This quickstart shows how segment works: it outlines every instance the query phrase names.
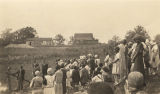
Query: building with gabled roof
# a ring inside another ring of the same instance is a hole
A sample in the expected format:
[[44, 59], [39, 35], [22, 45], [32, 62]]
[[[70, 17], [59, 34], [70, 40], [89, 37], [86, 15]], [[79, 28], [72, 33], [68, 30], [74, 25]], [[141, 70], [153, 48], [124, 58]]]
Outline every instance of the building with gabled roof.
[[98, 40], [94, 38], [92, 33], [75, 33], [74, 36], [74, 44], [79, 45], [83, 45], [94, 44], [98, 44]]

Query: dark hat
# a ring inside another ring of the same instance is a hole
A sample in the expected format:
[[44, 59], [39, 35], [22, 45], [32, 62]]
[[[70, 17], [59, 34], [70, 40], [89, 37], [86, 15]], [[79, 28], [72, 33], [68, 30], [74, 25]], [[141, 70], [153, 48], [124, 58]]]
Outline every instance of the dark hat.
[[103, 71], [108, 72], [109, 72], [109, 70], [105, 65], [102, 69]]
[[145, 42], [145, 40], [144, 36], [142, 36], [138, 34], [136, 34], [133, 39], [134, 41]]

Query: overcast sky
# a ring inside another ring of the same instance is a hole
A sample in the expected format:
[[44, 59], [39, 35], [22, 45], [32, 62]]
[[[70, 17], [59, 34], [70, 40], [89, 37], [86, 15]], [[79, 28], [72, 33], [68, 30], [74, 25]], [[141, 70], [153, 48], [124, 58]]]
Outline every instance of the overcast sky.
[[144, 26], [151, 36], [153, 37], [160, 32], [160, 1], [156, 0], [0, 0], [0, 32], [6, 28], [12, 28], [14, 32], [14, 30], [19, 29], [23, 27], [30, 26], [34, 27], [37, 31], [40, 37], [53, 37], [60, 32], [64, 37], [69, 39], [70, 36], [74, 35], [74, 33], [83, 33], [85, 32], [94, 34], [94, 37], [100, 40], [100, 42], [106, 42], [114, 36], [112, 35], [117, 35], [123, 38], [125, 34], [128, 30], [133, 29], [135, 26], [140, 25]]

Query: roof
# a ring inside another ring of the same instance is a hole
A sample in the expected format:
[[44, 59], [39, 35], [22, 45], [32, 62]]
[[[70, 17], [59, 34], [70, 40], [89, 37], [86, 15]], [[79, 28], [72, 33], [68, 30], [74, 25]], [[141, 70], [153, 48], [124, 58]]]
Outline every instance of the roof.
[[77, 40], [94, 40], [93, 35], [92, 33], [75, 33], [74, 35], [74, 39]]
[[52, 38], [28, 38], [27, 41], [52, 41]]

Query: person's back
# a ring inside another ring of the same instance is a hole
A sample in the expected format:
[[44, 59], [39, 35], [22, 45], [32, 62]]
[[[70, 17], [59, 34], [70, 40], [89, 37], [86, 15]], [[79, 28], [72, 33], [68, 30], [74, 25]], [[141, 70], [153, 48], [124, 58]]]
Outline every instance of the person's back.
[[78, 85], [78, 84], [80, 80], [80, 75], [78, 70], [76, 69], [74, 69], [72, 73], [72, 82]]
[[19, 70], [18, 73], [18, 78], [22, 80], [24, 80], [25, 72], [25, 70], [23, 68]]
[[96, 67], [94, 59], [90, 58], [88, 61], [89, 65], [92, 71], [93, 69], [94, 71], [95, 66]]
[[58, 70], [55, 75], [56, 79], [55, 77], [55, 82], [58, 83], [62, 83], [63, 77], [63, 72], [60, 70]]
[[80, 76], [81, 84], [84, 85], [88, 82], [89, 78], [89, 74], [87, 69], [86, 68], [82, 68], [80, 72], [82, 74]]
[[43, 78], [39, 76], [40, 77], [37, 76], [32, 79], [34, 83], [33, 86], [33, 88], [41, 88], [42, 86]]
[[35, 73], [36, 76], [32, 79], [30, 84], [30, 88], [32, 88], [32, 94], [43, 94], [42, 86], [43, 80], [43, 79], [40, 75], [40, 73], [41, 72], [37, 71]]

